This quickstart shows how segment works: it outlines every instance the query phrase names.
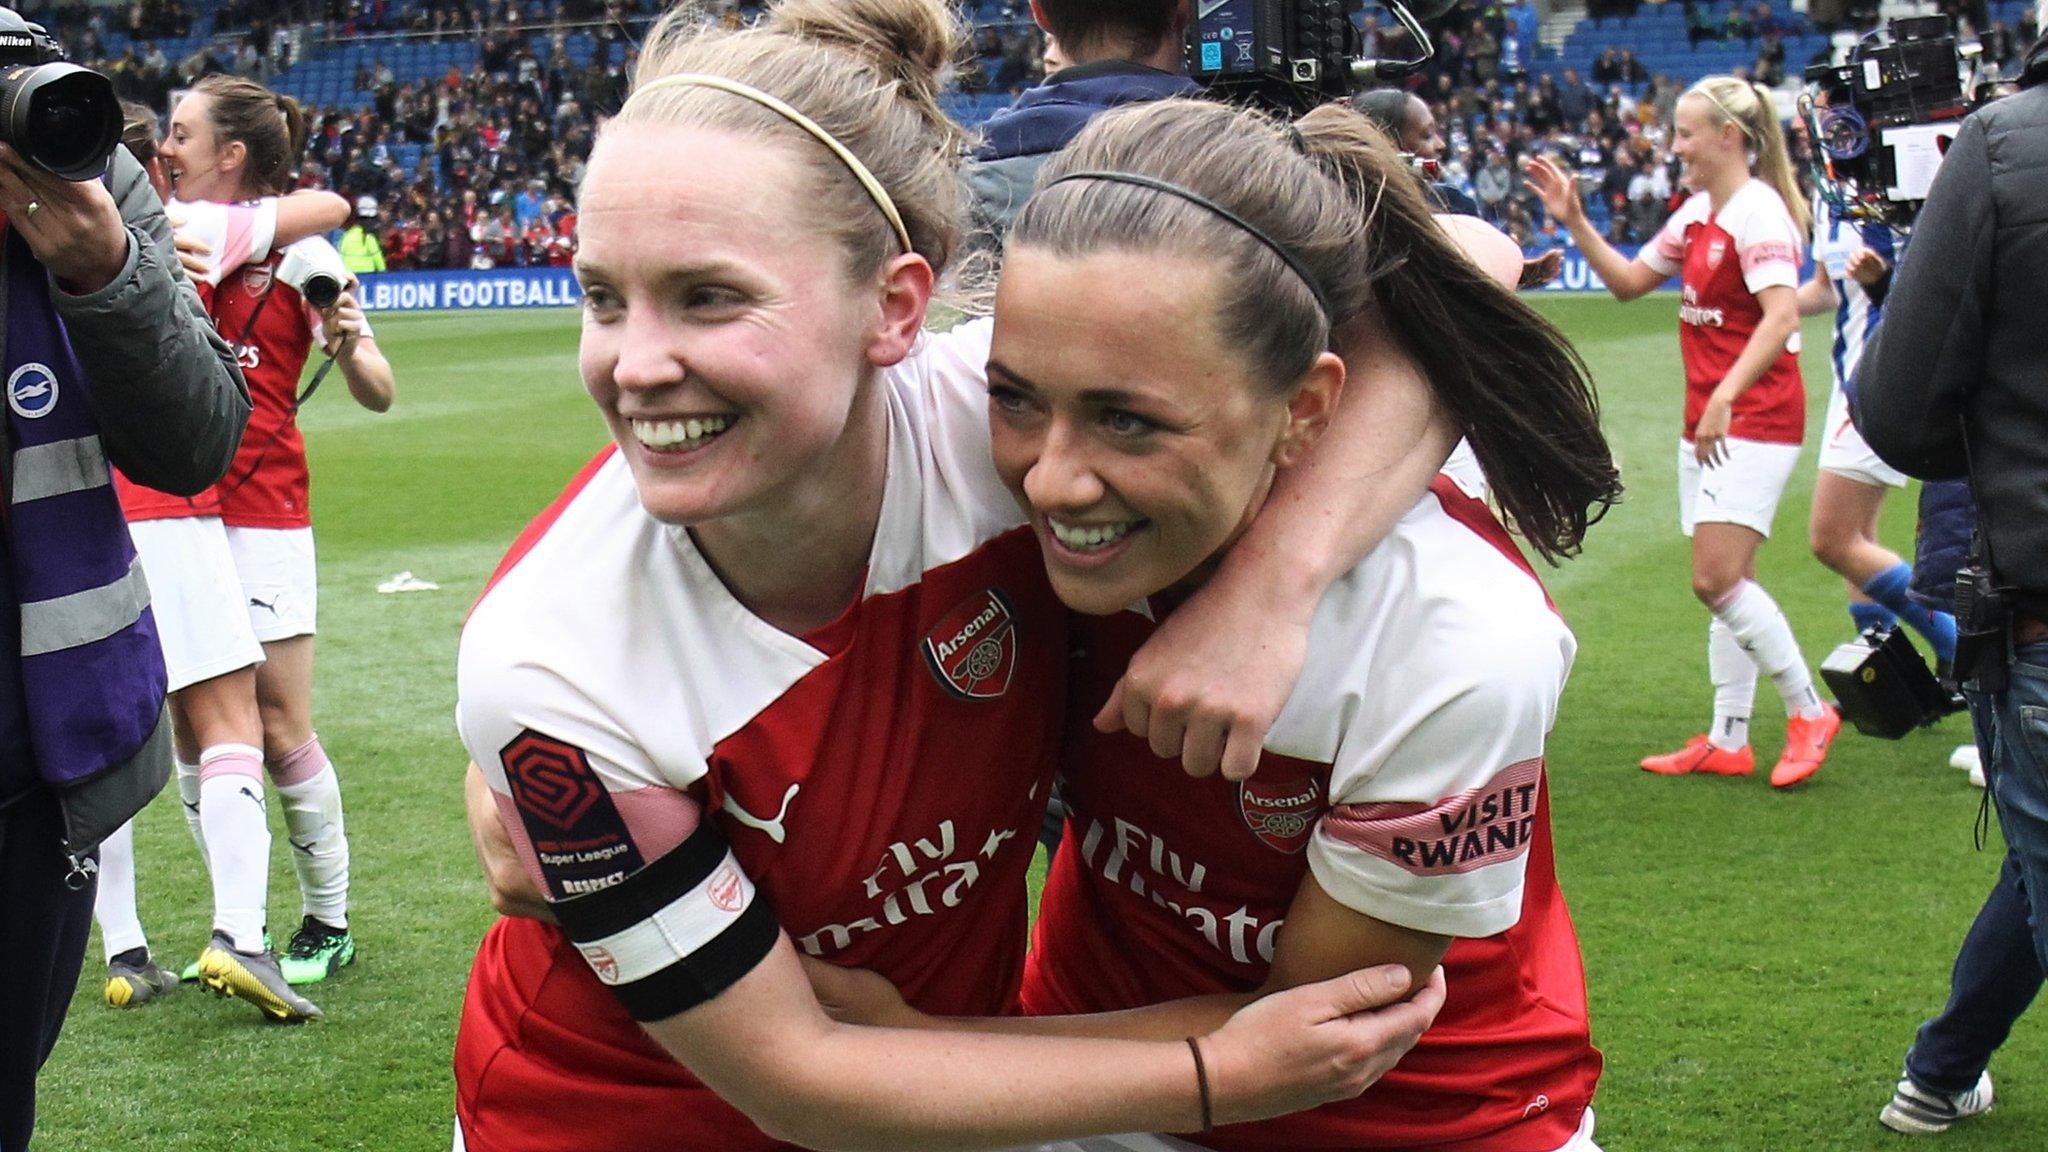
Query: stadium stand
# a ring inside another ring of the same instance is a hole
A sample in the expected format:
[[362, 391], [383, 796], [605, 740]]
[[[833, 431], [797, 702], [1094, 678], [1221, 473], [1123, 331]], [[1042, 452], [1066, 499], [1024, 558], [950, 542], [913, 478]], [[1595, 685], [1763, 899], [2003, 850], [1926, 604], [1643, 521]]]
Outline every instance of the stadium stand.
[[[246, 74], [302, 101], [314, 122], [304, 180], [378, 202], [387, 258], [394, 269], [566, 263], [575, 248], [572, 194], [598, 118], [624, 99], [635, 44], [662, 5], [659, 0], [148, 0], [122, 5], [27, 0], [20, 10], [57, 31], [78, 58], [108, 71], [123, 94], [164, 110], [171, 92], [212, 70]], [[1541, 21], [1531, 0], [1457, 9], [1434, 29], [1439, 54], [1412, 84], [1434, 111], [1447, 142], [1441, 177], [1475, 195], [1487, 215], [1534, 251], [1569, 244], [1522, 186], [1520, 162], [1537, 151], [1560, 157], [1580, 174], [1594, 220], [1617, 243], [1641, 243], [1667, 212], [1676, 173], [1665, 146], [1672, 105], [1690, 82], [1714, 72], [1753, 75], [1773, 84], [1795, 83], [1803, 67], [1881, 18], [1867, 0], [1812, 0], [1824, 20], [1762, 0], [1601, 0], [1553, 45], [1538, 44]], [[972, 128], [987, 120], [1041, 75], [1043, 45], [1024, 0], [976, 0], [966, 7], [978, 26], [947, 111]], [[1982, 40], [1989, 61], [2012, 62], [2036, 37], [2026, 0], [1943, 0]], [[1355, 19], [1380, 56], [1403, 54], [1405, 34], [1373, 6], [1360, 2]], [[758, 14], [761, 0], [724, 0], [717, 18], [738, 23]]]

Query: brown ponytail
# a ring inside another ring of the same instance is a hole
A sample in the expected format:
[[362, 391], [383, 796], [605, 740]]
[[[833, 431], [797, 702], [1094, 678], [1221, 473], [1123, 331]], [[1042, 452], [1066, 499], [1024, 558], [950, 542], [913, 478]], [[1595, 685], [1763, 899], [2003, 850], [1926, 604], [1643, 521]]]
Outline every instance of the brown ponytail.
[[[1599, 424], [1598, 405], [1585, 367], [1561, 333], [1463, 257], [1438, 225], [1419, 185], [1394, 148], [1365, 116], [1337, 104], [1320, 109], [1298, 122], [1300, 148], [1293, 133], [1263, 114], [1200, 101], [1169, 100], [1122, 108], [1100, 116], [1042, 170], [1039, 191], [1018, 215], [1009, 242], [1075, 256], [1101, 250], [1160, 251], [1212, 261], [1228, 277], [1221, 329], [1274, 388], [1290, 387], [1348, 321], [1375, 307], [1424, 371], [1440, 402], [1471, 442], [1513, 524], [1547, 560], [1576, 553], [1590, 524], [1620, 497], [1620, 482]], [[1105, 169], [1170, 182], [1225, 207], [1294, 257], [1330, 303], [1327, 315], [1305, 279], [1249, 231], [1183, 199], [1126, 184], [1085, 180], [1053, 184], [1066, 174]]]
[[273, 92], [245, 78], [216, 74], [204, 77], [193, 86], [193, 91], [209, 96], [208, 119], [218, 143], [241, 142], [247, 152], [241, 190], [259, 196], [284, 194], [293, 186], [308, 134], [308, 122], [297, 100]]
[[1550, 562], [1578, 553], [1588, 528], [1622, 497], [1621, 481], [1600, 425], [1599, 403], [1588, 370], [1567, 338], [1543, 317], [1468, 260], [1439, 226], [1421, 187], [1387, 138], [1361, 114], [1335, 103], [1311, 112], [1297, 123], [1311, 157], [1344, 187], [1367, 217], [1374, 298], [1389, 329], [1422, 369], [1435, 394], [1474, 449], [1504, 512], [1534, 549]]

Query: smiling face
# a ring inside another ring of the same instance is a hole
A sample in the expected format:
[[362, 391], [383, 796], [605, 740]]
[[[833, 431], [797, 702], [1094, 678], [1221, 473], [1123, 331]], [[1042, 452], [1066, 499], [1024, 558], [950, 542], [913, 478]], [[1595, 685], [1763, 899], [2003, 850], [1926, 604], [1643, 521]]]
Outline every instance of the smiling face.
[[1111, 614], [1147, 596], [1200, 580], [1262, 505], [1277, 465], [1290, 462], [1313, 440], [1343, 379], [1335, 356], [1320, 358], [1302, 395], [1292, 396], [1258, 379], [1248, 359], [1220, 336], [1221, 279], [1208, 263], [1169, 256], [1112, 252], [1070, 258], [1042, 248], [1018, 247], [1008, 253], [998, 293], [989, 373], [991, 426], [997, 471], [1032, 520], [1055, 591], [1069, 607], [1091, 614]]
[[1438, 161], [1446, 148], [1436, 120], [1428, 105], [1420, 99], [1411, 95], [1405, 105], [1398, 144], [1401, 150], [1426, 161]]
[[1745, 177], [1749, 171], [1745, 138], [1740, 128], [1732, 121], [1717, 123], [1711, 103], [1704, 95], [1694, 93], [1683, 97], [1675, 107], [1672, 151], [1683, 163], [1682, 178], [1689, 187], [1705, 190], [1739, 170]]
[[668, 524], [691, 525], [772, 508], [828, 475], [871, 367], [869, 358], [879, 309], [874, 295], [849, 282], [840, 245], [807, 225], [802, 203], [809, 187], [798, 164], [777, 146], [722, 132], [621, 123], [608, 130], [591, 158], [580, 202], [580, 245], [574, 268], [586, 294], [579, 360], [583, 379], [622, 449], [647, 512]]
[[169, 133], [158, 147], [173, 194], [187, 201], [229, 201], [237, 198], [239, 181], [238, 168], [246, 150], [240, 144], [219, 142], [211, 118], [212, 96], [196, 91], [179, 101], [172, 113]]

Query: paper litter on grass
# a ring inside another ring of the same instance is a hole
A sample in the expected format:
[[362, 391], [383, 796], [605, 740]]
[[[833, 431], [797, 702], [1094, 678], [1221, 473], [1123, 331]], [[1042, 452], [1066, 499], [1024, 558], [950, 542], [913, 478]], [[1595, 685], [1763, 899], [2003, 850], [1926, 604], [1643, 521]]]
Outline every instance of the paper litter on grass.
[[440, 586], [436, 583], [416, 577], [411, 571], [403, 571], [388, 578], [377, 585], [377, 592], [385, 594], [437, 591]]

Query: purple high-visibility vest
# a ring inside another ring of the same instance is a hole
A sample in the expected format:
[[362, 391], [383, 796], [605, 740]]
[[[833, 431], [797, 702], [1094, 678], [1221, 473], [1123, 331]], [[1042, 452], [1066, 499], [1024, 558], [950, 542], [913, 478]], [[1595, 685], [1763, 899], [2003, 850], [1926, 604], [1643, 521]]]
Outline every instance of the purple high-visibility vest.
[[4, 525], [20, 615], [20, 665], [31, 746], [39, 776], [57, 788], [84, 782], [131, 759], [158, 725], [166, 691], [166, 670], [149, 602], [149, 591], [115, 493], [85, 377], [50, 298], [48, 275], [23, 240], [10, 229], [6, 235], [6, 298], [4, 376], [9, 457]]

